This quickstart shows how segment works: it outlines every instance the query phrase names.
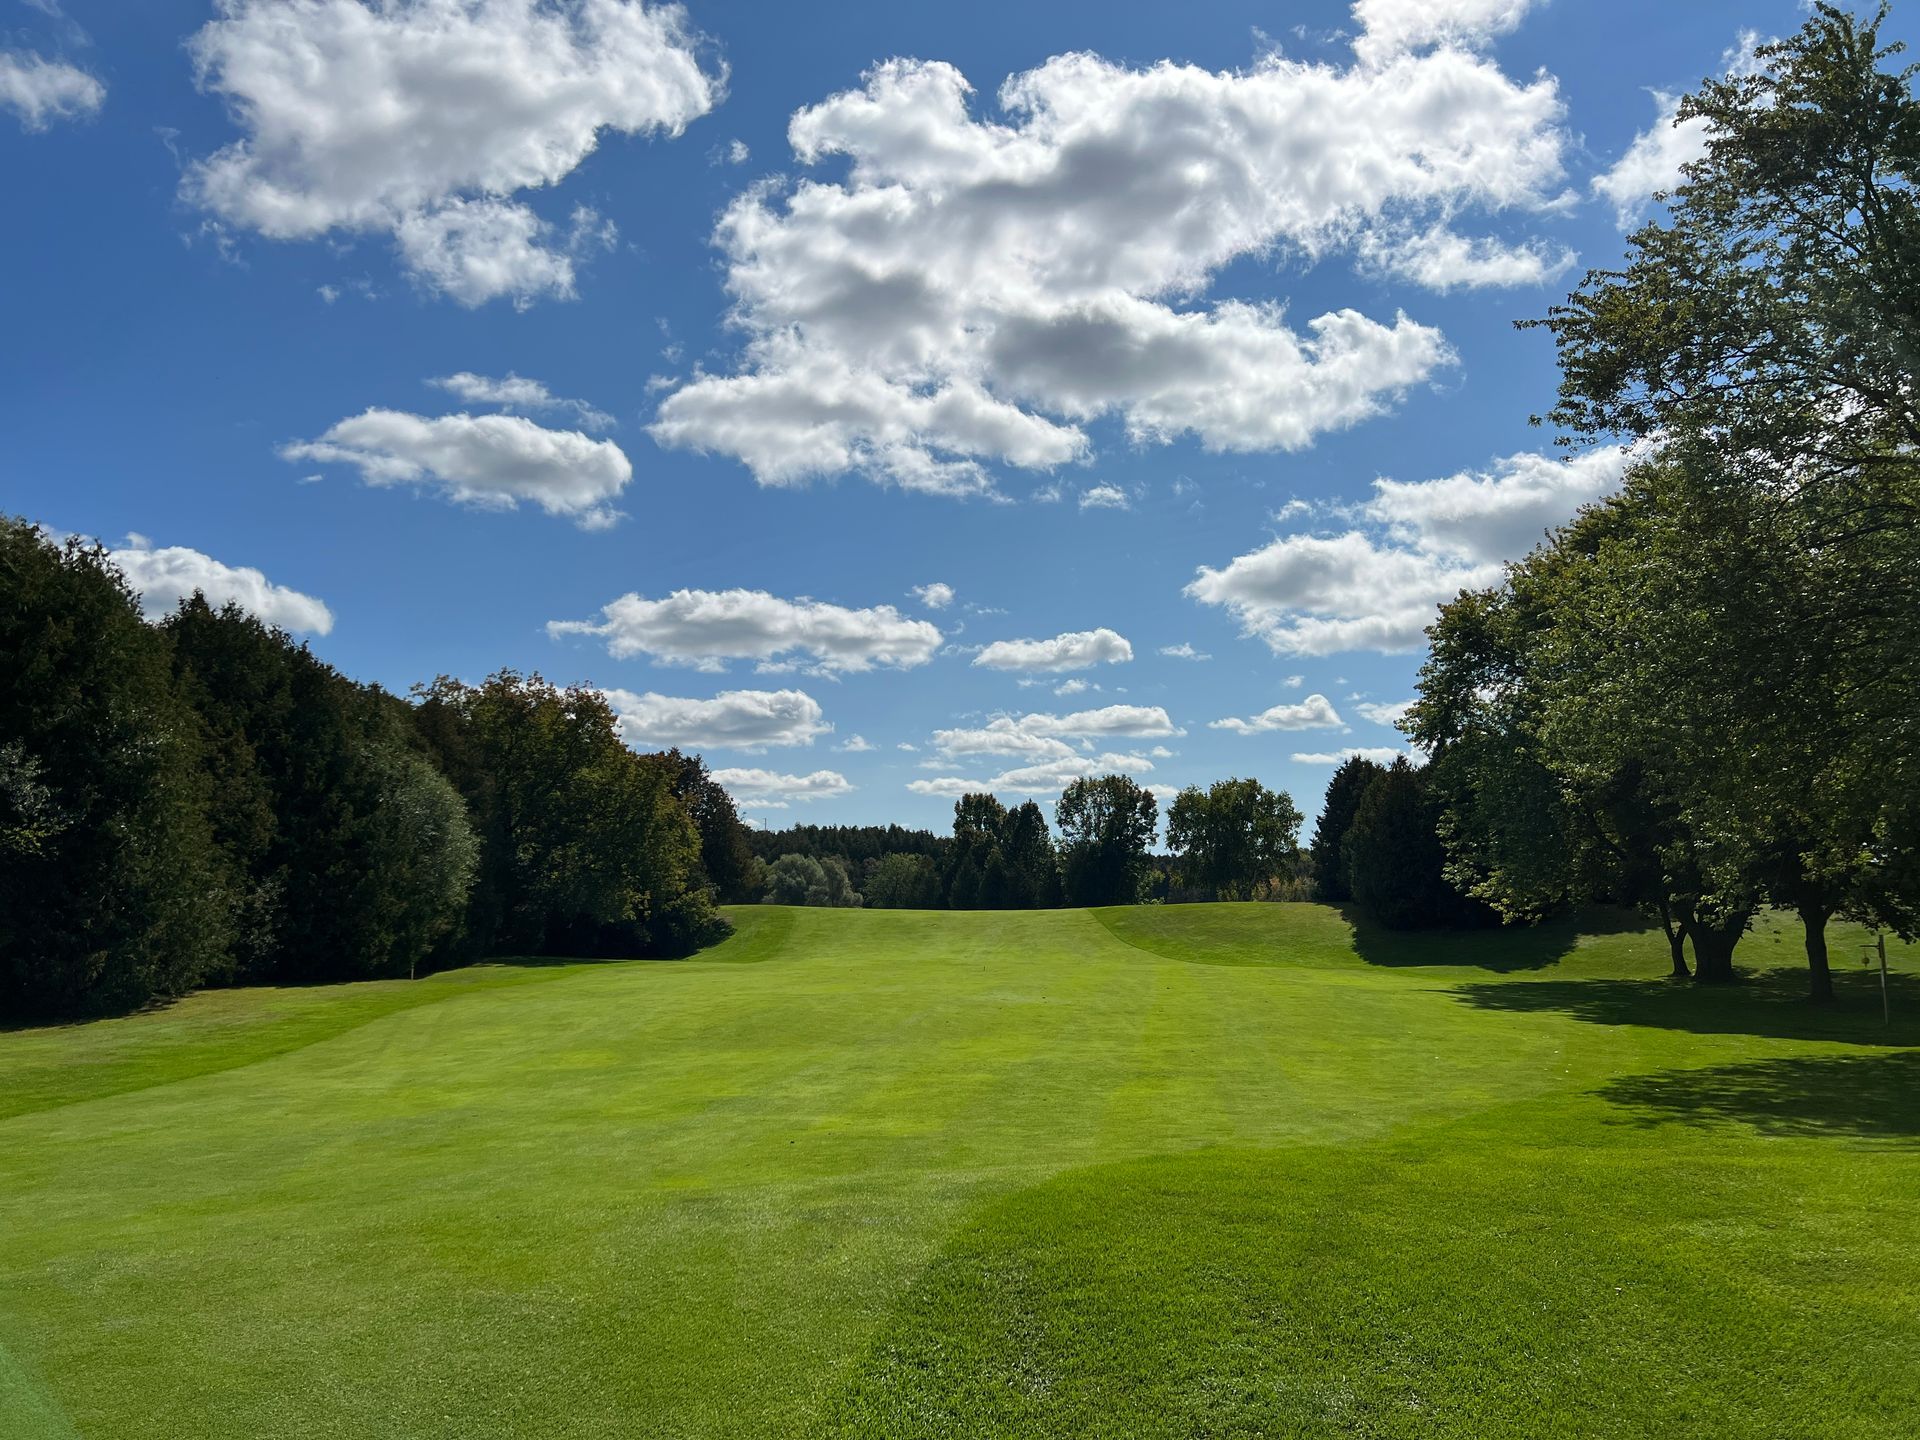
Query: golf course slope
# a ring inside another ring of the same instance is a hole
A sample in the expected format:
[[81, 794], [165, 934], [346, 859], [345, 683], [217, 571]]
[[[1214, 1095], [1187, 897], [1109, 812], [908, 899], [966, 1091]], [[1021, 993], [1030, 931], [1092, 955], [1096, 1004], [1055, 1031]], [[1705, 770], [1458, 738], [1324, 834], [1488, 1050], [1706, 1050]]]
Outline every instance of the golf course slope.
[[1326, 906], [1224, 905], [1011, 913], [741, 909], [734, 938], [688, 961], [489, 965], [410, 982], [204, 992], [156, 1013], [66, 1027], [0, 1031], [0, 1435], [25, 1437], [1114, 1437], [1905, 1437], [1920, 1432], [1920, 1011], [1911, 951], [1896, 951], [1891, 1027], [1854, 931], [1835, 932], [1840, 1004], [1805, 1005], [1797, 932], [1769, 921], [1741, 945], [1749, 983], [1717, 993], [1667, 981], [1665, 941], [1622, 914], [1530, 930], [1428, 937], [1371, 933]]

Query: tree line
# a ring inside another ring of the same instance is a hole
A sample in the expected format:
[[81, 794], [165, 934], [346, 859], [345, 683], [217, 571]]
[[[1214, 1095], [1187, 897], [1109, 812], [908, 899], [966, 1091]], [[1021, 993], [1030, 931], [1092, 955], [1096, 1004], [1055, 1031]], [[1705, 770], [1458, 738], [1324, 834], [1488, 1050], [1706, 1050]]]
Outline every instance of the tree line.
[[731, 800], [695, 756], [635, 753], [620, 741], [612, 712], [598, 693], [503, 671], [475, 687], [445, 677], [418, 688], [411, 702], [345, 678], [287, 635], [231, 605], [216, 609], [196, 593], [156, 626], [143, 622], [136, 597], [101, 547], [54, 541], [26, 521], [0, 520], [0, 1015], [49, 1017], [125, 1009], [206, 984], [297, 983], [404, 975], [496, 954], [683, 954], [724, 932], [714, 897], [743, 883], [752, 858]]
[[1711, 983], [1734, 979], [1734, 950], [1760, 906], [1782, 907], [1801, 921], [1812, 997], [1832, 997], [1826, 925], [1840, 915], [1912, 937], [1920, 922], [1920, 395], [1913, 384], [1920, 339], [1920, 106], [1880, 24], [1822, 4], [1793, 38], [1760, 48], [1755, 71], [1708, 84], [1681, 104], [1680, 119], [1705, 121], [1709, 142], [1659, 219], [1634, 232], [1622, 267], [1594, 272], [1542, 322], [1556, 341], [1562, 377], [1553, 422], [1575, 440], [1638, 440], [1643, 451], [1617, 496], [1587, 508], [1487, 590], [1463, 594], [1441, 611], [1407, 729], [1432, 755], [1426, 782], [1450, 880], [1506, 917], [1525, 920], [1585, 898], [1640, 904], [1667, 929], [1673, 974]]

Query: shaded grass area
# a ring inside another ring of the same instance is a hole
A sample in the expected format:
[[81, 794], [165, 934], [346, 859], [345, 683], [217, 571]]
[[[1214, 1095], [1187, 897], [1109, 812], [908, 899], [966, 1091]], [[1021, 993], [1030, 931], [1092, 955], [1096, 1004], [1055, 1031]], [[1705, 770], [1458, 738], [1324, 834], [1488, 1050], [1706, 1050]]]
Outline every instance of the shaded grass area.
[[0, 1340], [0, 1433], [34, 1436], [585, 1436], [1894, 1435], [1920, 1406], [1920, 1235], [1915, 1054], [1879, 1028], [1877, 995], [1850, 969], [1842, 1005], [1816, 1013], [1763, 980], [1719, 993], [1666, 984], [1662, 937], [1601, 916], [1542, 937], [1412, 937], [1390, 961], [1327, 907], [1251, 905], [1015, 914], [740, 910], [735, 938], [689, 961], [478, 969], [406, 984], [218, 993], [125, 1021], [1, 1035]]

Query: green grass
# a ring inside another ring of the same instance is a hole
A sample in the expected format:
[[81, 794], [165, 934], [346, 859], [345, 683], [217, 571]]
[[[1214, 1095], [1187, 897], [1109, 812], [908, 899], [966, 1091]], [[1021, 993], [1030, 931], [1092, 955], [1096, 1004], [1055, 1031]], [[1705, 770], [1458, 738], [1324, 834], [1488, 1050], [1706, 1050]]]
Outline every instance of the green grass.
[[1005, 915], [743, 910], [737, 937], [692, 961], [483, 967], [415, 982], [199, 994], [161, 1012], [73, 1027], [0, 1032], [0, 1436], [1016, 1437], [1906, 1437], [1920, 1414], [1920, 956], [1901, 950], [1890, 1030], [1854, 933], [1835, 936], [1843, 998], [1830, 1010], [1801, 1003], [1796, 935], [1769, 925], [1742, 946], [1756, 981], [1718, 995], [1665, 982], [1665, 942], [1614, 915], [1527, 932], [1407, 938], [1360, 930], [1322, 906], [1212, 906]]

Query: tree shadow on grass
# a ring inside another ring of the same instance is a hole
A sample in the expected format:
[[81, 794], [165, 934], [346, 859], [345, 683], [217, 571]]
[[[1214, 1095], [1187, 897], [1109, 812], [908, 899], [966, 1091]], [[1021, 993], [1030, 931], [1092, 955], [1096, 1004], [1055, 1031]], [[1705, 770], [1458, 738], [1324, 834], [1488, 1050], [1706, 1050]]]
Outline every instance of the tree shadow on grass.
[[1341, 911], [1351, 928], [1354, 951], [1368, 964], [1391, 968], [1436, 966], [1481, 969], [1503, 974], [1551, 967], [1572, 951], [1582, 935], [1629, 933], [1647, 929], [1647, 922], [1631, 911], [1601, 908], [1561, 916], [1530, 926], [1399, 931], [1387, 929], [1366, 918], [1357, 906], [1347, 905]]
[[1559, 1013], [1593, 1024], [1642, 1026], [1704, 1034], [1729, 1034], [1887, 1046], [1920, 1044], [1920, 976], [1894, 975], [1890, 981], [1892, 1024], [1883, 1024], [1878, 976], [1839, 971], [1835, 975], [1836, 1001], [1819, 1005], [1808, 1001], [1806, 970], [1786, 967], [1750, 975], [1734, 986], [1701, 986], [1682, 980], [1583, 979], [1472, 983], [1453, 990], [1455, 998], [1478, 1009], [1530, 1014]]
[[1920, 1146], [1920, 1050], [1875, 1056], [1785, 1058], [1701, 1069], [1677, 1070], [1614, 1079], [1595, 1093], [1628, 1113], [1629, 1122], [1648, 1127], [1671, 1123], [1704, 1126], [1739, 1122], [1772, 1136], [1846, 1136]]

